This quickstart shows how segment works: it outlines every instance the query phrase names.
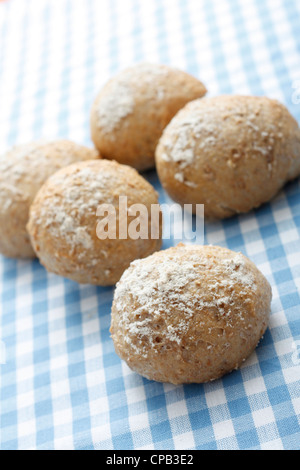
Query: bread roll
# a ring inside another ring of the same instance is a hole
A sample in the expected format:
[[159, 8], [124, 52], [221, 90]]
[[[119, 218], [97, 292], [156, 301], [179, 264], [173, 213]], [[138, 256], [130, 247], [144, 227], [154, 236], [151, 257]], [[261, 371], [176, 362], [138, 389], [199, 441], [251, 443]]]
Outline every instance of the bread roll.
[[205, 215], [212, 218], [223, 218], [249, 211], [270, 200], [287, 181], [297, 177], [300, 173], [300, 131], [297, 123], [285, 106], [274, 100], [263, 97], [241, 96], [219, 96], [195, 101], [188, 104], [176, 115], [164, 131], [156, 151], [156, 162], [159, 178], [164, 188], [174, 200], [182, 204], [195, 204], [205, 204]]
[[75, 162], [99, 157], [98, 152], [67, 140], [48, 141], [43, 140], [16, 146], [4, 154], [0, 156], [0, 252], [6, 256], [12, 257], [29, 258], [36, 256], [31, 246], [26, 227], [30, 205], [36, 194], [47, 178], [61, 168]]
[[[133, 259], [147, 256], [160, 248], [161, 242], [161, 218], [156, 219], [151, 217], [151, 205], [158, 205], [157, 194], [152, 186], [132, 168], [107, 160], [97, 160], [74, 164], [59, 171], [48, 180], [38, 193], [31, 207], [28, 229], [33, 247], [42, 264], [50, 271], [78, 282], [105, 286], [115, 284]], [[130, 224], [135, 222], [137, 218], [134, 214], [130, 215], [130, 211], [136, 203], [141, 204], [147, 211], [146, 225], [148, 238], [133, 238], [129, 233]], [[115, 215], [116, 227], [115, 238], [105, 237], [105, 231], [109, 231], [109, 222], [99, 235], [98, 227], [106, 217], [104, 212], [99, 214], [97, 209], [105, 207], [105, 213], [108, 207]], [[119, 205], [120, 196], [127, 198], [128, 213], [123, 217]], [[157, 222], [157, 226], [153, 238], [151, 229]], [[126, 231], [124, 238], [120, 231], [125, 227]]]
[[190, 101], [203, 96], [206, 92], [204, 85], [197, 79], [182, 71], [163, 65], [143, 63], [126, 69], [110, 80], [99, 93], [93, 105], [91, 113], [91, 134], [95, 145], [104, 158], [117, 160], [118, 162], [130, 165], [141, 171], [154, 167], [154, 153], [159, 138], [164, 128], [180, 108]]
[[267, 280], [251, 261], [243, 255], [218, 246], [186, 246], [182, 245], [158, 252], [147, 258], [133, 262], [123, 275], [116, 288], [112, 309], [111, 332], [117, 354], [126, 361], [130, 368], [148, 379], [176, 384], [185, 383], [199, 383], [214, 380], [239, 367], [255, 348], [267, 327], [270, 313], [271, 289]]

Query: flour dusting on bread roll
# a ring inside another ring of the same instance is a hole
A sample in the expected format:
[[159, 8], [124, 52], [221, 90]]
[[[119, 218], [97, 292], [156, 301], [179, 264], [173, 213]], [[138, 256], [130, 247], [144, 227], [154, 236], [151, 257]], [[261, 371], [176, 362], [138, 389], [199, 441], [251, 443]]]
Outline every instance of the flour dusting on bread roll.
[[30, 258], [35, 257], [26, 228], [30, 206], [36, 194], [47, 178], [61, 168], [79, 161], [94, 159], [99, 157], [98, 151], [86, 147], [67, 140], [60, 140], [54, 141], [41, 140], [30, 143], [16, 146], [4, 154], [0, 156], [0, 253], [10, 257]]
[[267, 328], [270, 313], [271, 293], [270, 285], [263, 275], [249, 259], [243, 255], [224, 248], [213, 246], [186, 246], [182, 245], [158, 252], [147, 258], [133, 262], [123, 275], [116, 288], [112, 311], [111, 331], [116, 351], [120, 357], [126, 361], [130, 368], [147, 378], [163, 382], [180, 383], [199, 383], [213, 380], [239, 367], [255, 348]]
[[196, 78], [180, 70], [164, 65], [142, 63], [131, 67], [123, 71], [113, 78], [105, 85], [96, 98], [91, 111], [91, 132], [94, 143], [104, 158], [117, 160], [121, 163], [130, 165], [141, 171], [154, 167], [154, 153], [159, 138], [163, 130], [170, 120], [187, 102], [203, 96], [206, 92], [204, 85]]
[[[158, 196], [153, 187], [133, 168], [106, 160], [97, 160], [78, 163], [65, 168], [54, 174], [39, 191], [31, 207], [28, 228], [33, 247], [42, 264], [50, 271], [83, 284], [112, 285], [118, 281], [123, 272], [133, 260], [147, 256], [160, 248], [161, 242], [161, 218], [156, 219], [151, 217], [151, 205], [158, 205]], [[127, 235], [127, 228], [136, 218], [130, 215], [130, 209], [136, 204], [141, 204], [146, 209], [147, 215], [146, 223], [149, 235], [147, 238], [134, 238]], [[112, 214], [117, 229], [106, 237], [103, 229], [99, 236], [98, 226], [107, 210]], [[127, 197], [128, 217], [121, 217], [120, 204], [120, 196]], [[126, 230], [125, 238], [119, 236], [119, 219]], [[152, 225], [154, 229], [156, 223], [158, 226], [152, 238]], [[97, 213], [99, 208], [105, 208], [102, 214]]]
[[239, 96], [218, 96], [194, 101], [186, 105], [172, 120], [165, 130], [159, 142], [156, 152], [156, 162], [159, 178], [164, 188], [174, 200], [182, 204], [205, 204], [205, 215], [212, 218], [223, 218], [249, 211], [270, 200], [287, 181], [300, 175], [300, 128], [285, 106], [276, 101], [265, 97]]

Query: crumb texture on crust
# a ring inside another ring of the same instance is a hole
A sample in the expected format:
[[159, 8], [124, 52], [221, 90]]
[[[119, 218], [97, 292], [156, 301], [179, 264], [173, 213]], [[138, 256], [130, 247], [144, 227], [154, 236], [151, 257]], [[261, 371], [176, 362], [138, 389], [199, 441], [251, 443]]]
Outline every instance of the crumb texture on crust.
[[112, 159], [132, 166], [140, 170], [145, 170], [154, 166], [154, 153], [159, 138], [164, 128], [176, 113], [180, 109], [189, 101], [202, 97], [206, 92], [204, 85], [197, 79], [180, 70], [165, 65], [142, 63], [124, 70], [114, 77], [105, 85], [96, 98], [91, 111], [91, 128], [92, 138], [96, 146], [105, 158]]
[[75, 162], [99, 158], [98, 151], [86, 147], [67, 140], [48, 141], [44, 139], [30, 143], [16, 146], [0, 156], [0, 252], [7, 256], [24, 258], [35, 256], [26, 229], [29, 213], [29, 208], [36, 194], [48, 177], [63, 167]]
[[249, 356], [266, 330], [270, 311], [271, 289], [266, 279], [251, 261], [240, 253], [236, 253], [224, 248], [208, 246], [180, 246], [159, 252], [145, 259], [133, 262], [123, 275], [116, 288], [112, 311], [111, 331], [116, 351], [128, 364], [135, 371], [148, 378], [164, 382], [178, 383], [203, 382], [215, 379], [236, 368]]
[[[119, 196], [127, 196], [128, 209], [132, 205], [137, 203], [144, 204], [150, 215], [152, 204], [158, 204], [157, 193], [149, 183], [132, 168], [107, 160], [93, 160], [72, 165], [54, 174], [40, 190], [31, 207], [28, 228], [33, 246], [42, 264], [50, 271], [82, 283], [87, 283], [99, 285], [111, 285], [116, 283], [124, 271], [134, 259], [147, 256], [160, 248], [161, 239], [118, 239], [99, 239], [97, 235], [97, 225], [100, 220], [97, 215], [97, 208], [103, 204], [110, 204], [115, 210], [117, 221], [119, 217]], [[149, 218], [149, 228], [152, 223]]]
[[204, 204], [206, 215], [213, 218], [221, 218], [248, 211], [270, 200], [288, 180], [295, 178], [300, 174], [300, 128], [285, 106], [277, 101], [264, 97], [242, 96], [219, 96], [193, 101], [180, 110], [163, 132], [156, 151], [156, 161], [158, 173], [163, 186], [173, 199], [181, 203]]

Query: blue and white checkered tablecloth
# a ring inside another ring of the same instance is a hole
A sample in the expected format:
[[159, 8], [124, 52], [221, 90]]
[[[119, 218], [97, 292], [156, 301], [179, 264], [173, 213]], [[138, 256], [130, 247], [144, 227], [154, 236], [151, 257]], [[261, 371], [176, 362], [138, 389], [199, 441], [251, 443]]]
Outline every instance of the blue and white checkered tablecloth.
[[[46, 272], [38, 263], [0, 258], [0, 384], [0, 449], [300, 449], [300, 379], [300, 195], [299, 180], [288, 184], [272, 202], [253, 212], [221, 222], [206, 223], [206, 242], [225, 246], [248, 255], [268, 278], [274, 289], [270, 327], [258, 348], [241, 369], [213, 383], [202, 385], [176, 386], [149, 381], [132, 372], [116, 355], [109, 332], [113, 288], [82, 286]], [[97, 92], [107, 79], [124, 67], [140, 61], [160, 62], [183, 68], [206, 83], [210, 95], [229, 93], [267, 95], [283, 101], [300, 122], [300, 1], [293, 0], [8, 0], [0, 3], [0, 152], [12, 145], [42, 137], [66, 137], [90, 145], [89, 114], [91, 104]], [[154, 173], [145, 175], [160, 192], [162, 202], [167, 200]]]

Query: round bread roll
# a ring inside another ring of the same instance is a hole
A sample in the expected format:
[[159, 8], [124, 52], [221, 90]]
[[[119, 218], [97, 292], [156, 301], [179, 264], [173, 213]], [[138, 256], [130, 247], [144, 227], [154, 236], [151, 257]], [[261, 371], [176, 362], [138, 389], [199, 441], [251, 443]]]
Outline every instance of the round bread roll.
[[123, 275], [116, 288], [112, 311], [111, 332], [117, 354], [126, 361], [130, 368], [149, 379], [176, 384], [185, 383], [200, 383], [214, 380], [239, 367], [255, 348], [267, 328], [270, 311], [271, 295], [271, 288], [267, 280], [251, 261], [240, 253], [216, 246], [186, 246], [181, 244], [176, 247], [156, 253], [146, 259], [133, 262]]
[[195, 204], [205, 204], [205, 215], [211, 218], [223, 218], [249, 211], [270, 200], [287, 181], [297, 177], [300, 173], [300, 132], [298, 124], [285, 107], [277, 101], [263, 97], [241, 96], [219, 96], [195, 101], [188, 104], [175, 116], [163, 133], [156, 151], [156, 162], [159, 178], [164, 188], [173, 199], [181, 204], [192, 204], [195, 213]]
[[[153, 187], [132, 168], [112, 161], [104, 160], [95, 160], [71, 165], [54, 174], [39, 191], [31, 207], [28, 229], [35, 252], [47, 270], [78, 282], [105, 286], [115, 284], [125, 270], [134, 259], [147, 256], [161, 247], [161, 214], [158, 210], [158, 218], [151, 217], [152, 205], [158, 205], [158, 196]], [[147, 212], [146, 224], [148, 233], [146, 238], [136, 238], [128, 235], [130, 226], [137, 219], [131, 211], [135, 204], [142, 204]], [[127, 198], [125, 210], [119, 204], [120, 196]], [[107, 222], [100, 231], [99, 227], [106, 218]], [[116, 221], [115, 234], [113, 227], [112, 219]], [[107, 210], [113, 217], [108, 220]], [[123, 236], [124, 226], [126, 232]], [[100, 214], [99, 209], [104, 210]]]
[[144, 63], [136, 65], [121, 72], [107, 83], [97, 96], [91, 111], [91, 132], [94, 143], [104, 158], [117, 160], [118, 162], [130, 165], [141, 171], [154, 167], [154, 155], [156, 146], [163, 130], [171, 119], [187, 102], [203, 96], [206, 92], [204, 85], [197, 79], [182, 71], [163, 65], [157, 65]]
[[0, 253], [10, 257], [30, 258], [35, 257], [26, 228], [30, 206], [36, 194], [47, 178], [61, 168], [75, 162], [99, 157], [98, 152], [67, 140], [48, 141], [43, 140], [16, 146], [4, 154], [0, 156]]

